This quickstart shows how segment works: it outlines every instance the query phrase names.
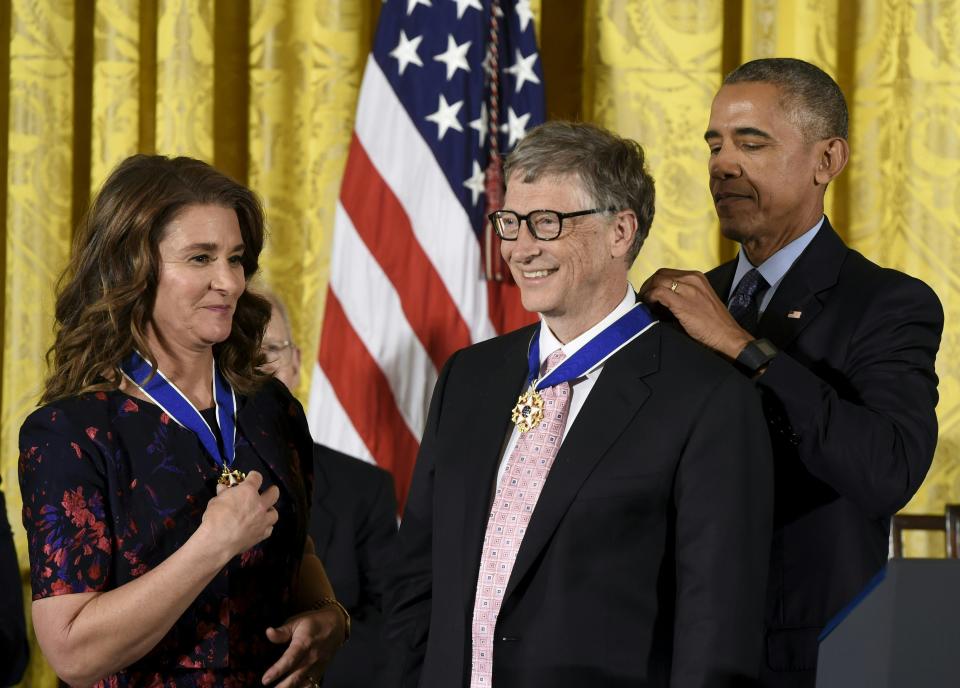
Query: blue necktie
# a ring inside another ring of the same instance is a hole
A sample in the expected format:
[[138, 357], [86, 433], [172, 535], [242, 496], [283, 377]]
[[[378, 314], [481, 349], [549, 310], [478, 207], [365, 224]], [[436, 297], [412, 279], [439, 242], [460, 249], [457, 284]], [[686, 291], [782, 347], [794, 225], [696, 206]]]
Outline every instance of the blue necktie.
[[759, 305], [769, 285], [757, 269], [753, 268], [743, 276], [730, 298], [728, 306], [729, 311], [738, 324], [753, 335], [757, 334], [757, 326], [759, 318]]

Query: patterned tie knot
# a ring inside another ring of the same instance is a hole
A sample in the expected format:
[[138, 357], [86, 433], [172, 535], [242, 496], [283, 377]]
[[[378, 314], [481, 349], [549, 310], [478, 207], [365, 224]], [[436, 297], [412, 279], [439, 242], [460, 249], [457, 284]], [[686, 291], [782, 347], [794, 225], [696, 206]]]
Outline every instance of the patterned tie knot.
[[548, 356], [542, 367], [543, 371], [542, 374], [546, 375], [560, 364], [565, 359], [565, 355], [561, 349], [557, 349]]
[[756, 268], [752, 268], [744, 275], [731, 296], [728, 307], [730, 313], [741, 326], [752, 334], [756, 334], [757, 325], [759, 318], [759, 304], [769, 285], [764, 278]]
[[743, 308], [748, 307], [759, 292], [765, 291], [769, 285], [761, 274], [756, 268], [752, 268], [743, 277], [737, 286], [731, 298], [730, 305], [732, 309], [735, 303]]

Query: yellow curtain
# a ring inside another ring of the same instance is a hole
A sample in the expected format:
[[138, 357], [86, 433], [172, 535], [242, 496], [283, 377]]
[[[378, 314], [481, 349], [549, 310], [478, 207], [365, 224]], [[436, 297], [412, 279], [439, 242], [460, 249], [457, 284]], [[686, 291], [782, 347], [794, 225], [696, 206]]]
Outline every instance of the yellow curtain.
[[[316, 350], [326, 286], [332, 221], [360, 80], [382, 0], [11, 0], [0, 5], [0, 242], [2, 357], [0, 395], [0, 472], [26, 583], [27, 564], [16, 469], [18, 428], [37, 400], [44, 375], [44, 355], [52, 340], [53, 283], [68, 258], [72, 230], [94, 191], [119, 160], [136, 151], [191, 155], [208, 160], [260, 192], [267, 210], [270, 236], [263, 260], [264, 278], [290, 305], [294, 332], [308, 363]], [[661, 264], [705, 269], [732, 255], [735, 247], [720, 240], [706, 185], [707, 150], [702, 138], [712, 97], [725, 73], [744, 60], [766, 56], [796, 56], [815, 62], [837, 78], [850, 102], [852, 163], [828, 196], [828, 213], [849, 243], [872, 259], [923, 278], [940, 294], [948, 322], [940, 355], [940, 441], [932, 472], [908, 510], [935, 512], [960, 499], [960, 214], [956, 180], [960, 175], [960, 1], [880, 0], [693, 0], [665, 3], [654, 0], [552, 0], [531, 3], [539, 24], [549, 115], [595, 121], [643, 143], [659, 188], [655, 226], [631, 276], [636, 283]], [[56, 682], [36, 647], [23, 686], [44, 688]], [[942, 544], [920, 540], [914, 551], [933, 551]], [[310, 366], [298, 392], [306, 399]]]
[[[630, 274], [636, 287], [655, 269], [666, 266], [705, 270], [717, 264], [720, 250], [719, 233], [714, 231], [715, 215], [706, 182], [703, 135], [712, 98], [722, 80], [723, 4], [718, 0], [698, 0], [682, 3], [665, 3], [652, 0], [632, 1], [588, 0], [584, 40], [583, 105], [584, 117], [638, 141], [644, 146], [656, 182], [657, 200], [654, 226]], [[550, 89], [549, 75], [544, 75]]]
[[[21, 501], [17, 484], [17, 438], [20, 422], [36, 403], [41, 385], [44, 353], [51, 342], [53, 294], [51, 288], [68, 257], [71, 232], [71, 195], [63, 191], [72, 188], [74, 103], [74, 85], [72, 57], [74, 50], [74, 13], [70, 2], [52, 6], [16, 1], [9, 16], [9, 34], [6, 70], [9, 80], [5, 98], [6, 112], [5, 187], [0, 193], [5, 199], [5, 258], [3, 288], [2, 408], [0, 414], [0, 472], [8, 504], [8, 517], [17, 536], [15, 541], [24, 573], [28, 570], [20, 518]], [[24, 685], [55, 685], [40, 659], [34, 659], [31, 671], [37, 680], [26, 677]]]

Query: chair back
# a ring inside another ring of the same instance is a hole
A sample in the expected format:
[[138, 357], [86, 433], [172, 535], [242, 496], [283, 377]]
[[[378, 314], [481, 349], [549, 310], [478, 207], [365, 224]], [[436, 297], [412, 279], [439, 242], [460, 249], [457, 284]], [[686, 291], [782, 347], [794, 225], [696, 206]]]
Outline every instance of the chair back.
[[889, 541], [889, 558], [903, 558], [903, 532], [910, 530], [935, 531], [944, 532], [945, 538], [946, 558], [955, 559], [960, 558], [960, 504], [947, 504], [943, 515], [933, 514], [897, 514], [892, 516]]

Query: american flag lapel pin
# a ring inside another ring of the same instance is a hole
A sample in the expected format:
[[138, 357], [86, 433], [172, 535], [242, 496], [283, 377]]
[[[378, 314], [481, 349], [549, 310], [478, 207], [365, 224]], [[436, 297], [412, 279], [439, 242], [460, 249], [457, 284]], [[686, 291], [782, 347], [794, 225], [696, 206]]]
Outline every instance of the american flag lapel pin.
[[787, 318], [792, 319], [797, 319], [801, 318], [802, 314], [803, 313], [799, 310], [792, 310], [787, 313]]

